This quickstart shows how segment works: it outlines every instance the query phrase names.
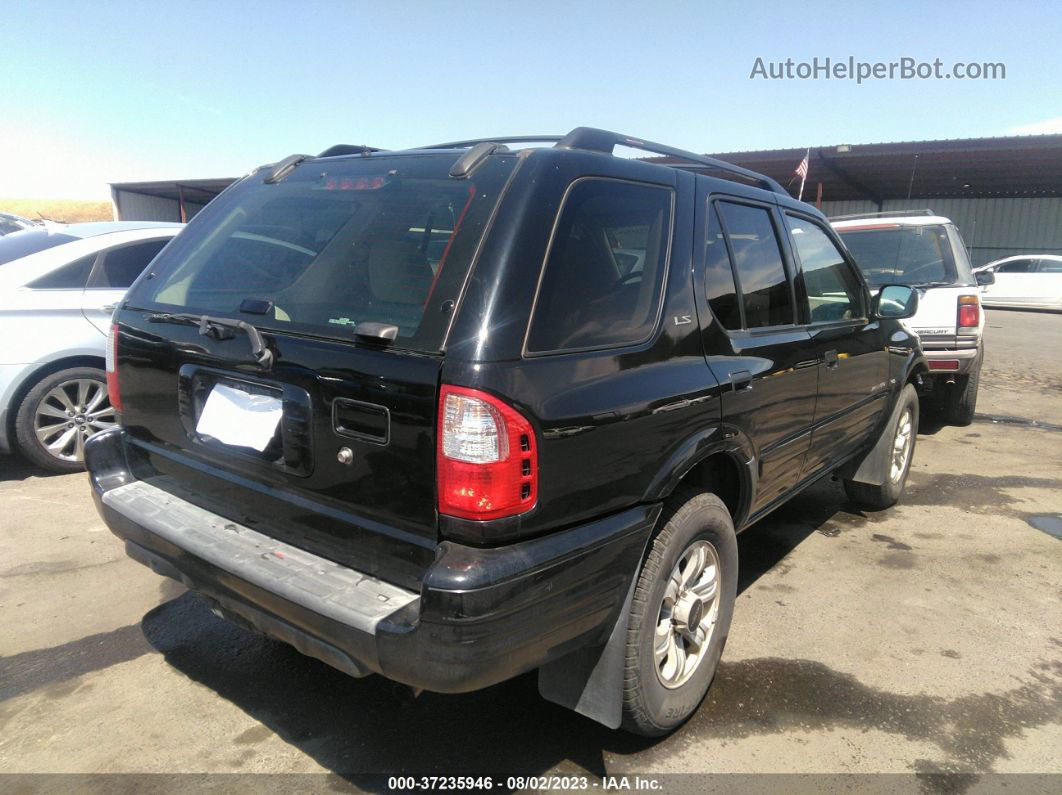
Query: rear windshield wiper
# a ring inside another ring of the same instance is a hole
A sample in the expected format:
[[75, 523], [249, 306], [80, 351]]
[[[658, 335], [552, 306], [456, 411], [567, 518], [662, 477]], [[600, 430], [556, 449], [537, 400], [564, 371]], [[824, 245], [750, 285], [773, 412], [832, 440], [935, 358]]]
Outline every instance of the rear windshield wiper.
[[221, 340], [234, 337], [233, 329], [241, 330], [246, 333], [250, 343], [252, 352], [258, 364], [268, 370], [273, 362], [273, 352], [266, 347], [263, 337], [256, 327], [246, 321], [185, 313], [156, 313], [148, 316], [149, 322], [185, 324], [197, 326], [201, 335]]

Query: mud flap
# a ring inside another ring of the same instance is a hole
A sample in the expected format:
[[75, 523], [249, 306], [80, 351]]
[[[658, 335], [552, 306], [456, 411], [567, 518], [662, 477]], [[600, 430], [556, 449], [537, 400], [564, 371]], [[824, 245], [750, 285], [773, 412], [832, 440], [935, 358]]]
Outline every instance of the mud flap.
[[897, 397], [890, 417], [873, 448], [861, 459], [857, 457], [854, 461], [844, 467], [837, 474], [848, 480], [871, 485], [882, 485], [887, 481], [891, 460], [892, 445], [903, 404], [899, 397], [903, 394], [902, 389]]
[[612, 729], [620, 728], [622, 718], [622, 700], [627, 634], [630, 607], [640, 571], [640, 564], [630, 585], [620, 613], [605, 644], [581, 649], [539, 668], [538, 686], [541, 696], [547, 700], [573, 710]]

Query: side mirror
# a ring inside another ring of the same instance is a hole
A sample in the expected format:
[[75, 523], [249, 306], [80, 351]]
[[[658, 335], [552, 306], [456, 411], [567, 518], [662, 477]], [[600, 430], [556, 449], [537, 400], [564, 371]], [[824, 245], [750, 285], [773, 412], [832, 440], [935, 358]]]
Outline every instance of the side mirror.
[[909, 318], [915, 315], [918, 307], [918, 292], [910, 286], [896, 284], [884, 285], [875, 297], [873, 303], [873, 312], [876, 317], [900, 320]]
[[996, 280], [994, 272], [990, 270], [986, 270], [975, 273], [976, 283], [980, 286], [985, 286], [994, 284]]

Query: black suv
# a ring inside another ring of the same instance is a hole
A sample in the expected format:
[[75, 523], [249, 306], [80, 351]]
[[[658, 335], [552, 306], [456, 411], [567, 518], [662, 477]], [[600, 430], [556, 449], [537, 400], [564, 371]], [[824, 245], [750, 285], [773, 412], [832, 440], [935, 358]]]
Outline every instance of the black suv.
[[[709, 158], [595, 129], [579, 128], [565, 136], [518, 139], [556, 144], [511, 150], [517, 139], [466, 141], [399, 152], [338, 145], [316, 157], [294, 156], [255, 171], [211, 202], [155, 260], [114, 315], [108, 372], [112, 403], [121, 413], [121, 427], [93, 438], [85, 454], [99, 511], [133, 558], [205, 595], [218, 614], [283, 641], [356, 677], [376, 673], [423, 690], [469, 692], [537, 668], [542, 695], [607, 724], [645, 734], [665, 734], [693, 713], [710, 684], [732, 620], [738, 570], [735, 535], [823, 475], [840, 475], [853, 501], [877, 509], [897, 501], [911, 463], [918, 410], [913, 384], [926, 368], [917, 341], [898, 321], [914, 312], [917, 298], [907, 286], [889, 285], [872, 295], [825, 217], [764, 176]], [[617, 144], [663, 156], [628, 160], [612, 155]]]

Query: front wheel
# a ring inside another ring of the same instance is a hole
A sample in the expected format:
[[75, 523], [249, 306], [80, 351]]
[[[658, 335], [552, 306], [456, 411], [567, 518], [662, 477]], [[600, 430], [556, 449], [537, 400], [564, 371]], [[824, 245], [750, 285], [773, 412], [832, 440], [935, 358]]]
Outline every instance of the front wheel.
[[77, 367], [59, 371], [46, 376], [31, 389], [20, 404], [15, 422], [15, 428], [19, 449], [28, 459], [42, 467], [57, 472], [77, 472], [84, 468], [84, 442], [95, 434], [115, 426], [116, 414], [109, 402], [105, 373], [97, 368]]
[[735, 532], [729, 512], [717, 495], [688, 491], [672, 500], [670, 514], [662, 517], [663, 527], [654, 539], [638, 579], [632, 601], [627, 640], [623, 701], [623, 727], [634, 734], [657, 737], [674, 730], [690, 717], [702, 701], [715, 673], [729, 631], [736, 594], [738, 553]]

